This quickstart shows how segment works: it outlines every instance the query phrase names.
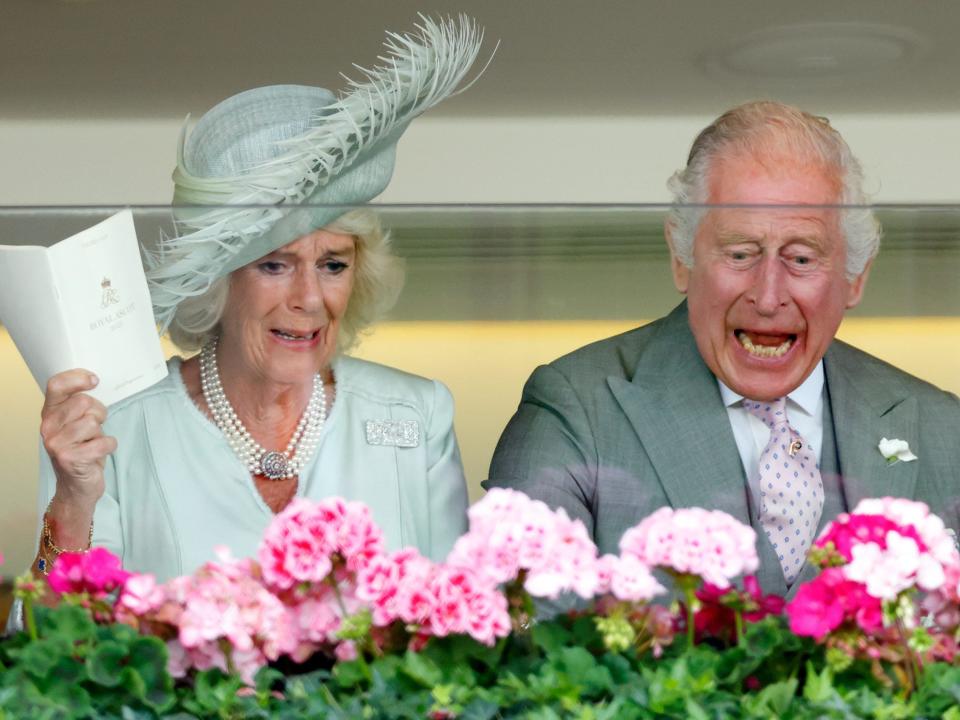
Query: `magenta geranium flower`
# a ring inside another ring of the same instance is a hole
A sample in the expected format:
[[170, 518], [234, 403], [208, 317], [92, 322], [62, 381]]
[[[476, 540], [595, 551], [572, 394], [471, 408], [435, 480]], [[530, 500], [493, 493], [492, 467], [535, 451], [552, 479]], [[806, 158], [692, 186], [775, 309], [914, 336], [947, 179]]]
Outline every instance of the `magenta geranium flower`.
[[49, 586], [57, 594], [74, 594], [87, 593], [92, 597], [100, 599], [123, 587], [130, 574], [122, 569], [120, 559], [105, 548], [97, 547], [83, 553], [64, 553], [59, 556], [47, 578]]
[[758, 622], [769, 615], [779, 615], [783, 610], [785, 603], [784, 598], [775, 594], [765, 595], [755, 575], [744, 577], [742, 590], [731, 588], [723, 589], [711, 584], [706, 584], [695, 594], [701, 605], [695, 616], [695, 629], [698, 637], [707, 636], [729, 640], [733, 640], [734, 616], [734, 607], [741, 609], [743, 619], [748, 622]]

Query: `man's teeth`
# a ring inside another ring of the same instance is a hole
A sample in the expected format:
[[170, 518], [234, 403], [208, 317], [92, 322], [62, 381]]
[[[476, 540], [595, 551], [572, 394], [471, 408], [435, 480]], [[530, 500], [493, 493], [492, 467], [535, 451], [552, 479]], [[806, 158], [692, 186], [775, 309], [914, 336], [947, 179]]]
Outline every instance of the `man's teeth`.
[[792, 345], [793, 339], [789, 338], [779, 345], [774, 346], [758, 345], [754, 344], [746, 333], [738, 333], [737, 336], [741, 344], [747, 351], [753, 355], [761, 357], [779, 357], [786, 353]]
[[309, 333], [308, 335], [297, 335], [289, 333], [279, 330], [274, 330], [274, 333], [281, 337], [285, 339], [292, 340], [298, 340], [311, 339], [316, 336], [316, 332]]

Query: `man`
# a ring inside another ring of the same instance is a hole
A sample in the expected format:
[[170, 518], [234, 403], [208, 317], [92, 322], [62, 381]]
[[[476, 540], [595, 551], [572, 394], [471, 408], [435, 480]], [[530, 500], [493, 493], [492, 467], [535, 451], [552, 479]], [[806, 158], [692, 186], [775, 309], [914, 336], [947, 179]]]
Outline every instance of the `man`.
[[[839, 204], [864, 204], [861, 168], [840, 136], [826, 121], [780, 103], [758, 102], [734, 108], [716, 120], [695, 140], [686, 166], [669, 182], [677, 203], [665, 223], [675, 285], [687, 299], [668, 316], [644, 327], [585, 347], [535, 371], [525, 386], [519, 409], [505, 430], [494, 455], [487, 486], [511, 486], [583, 520], [602, 552], [617, 552], [621, 533], [661, 506], [715, 508], [728, 513], [757, 530], [761, 584], [767, 592], [785, 594], [814, 574], [804, 557], [819, 528], [864, 497], [891, 495], [924, 500], [952, 527], [957, 528], [960, 487], [960, 403], [957, 398], [833, 338], [845, 311], [859, 303], [879, 244], [879, 227], [868, 208], [840, 210]], [[889, 463], [877, 446], [882, 438], [906, 440], [917, 461]]]

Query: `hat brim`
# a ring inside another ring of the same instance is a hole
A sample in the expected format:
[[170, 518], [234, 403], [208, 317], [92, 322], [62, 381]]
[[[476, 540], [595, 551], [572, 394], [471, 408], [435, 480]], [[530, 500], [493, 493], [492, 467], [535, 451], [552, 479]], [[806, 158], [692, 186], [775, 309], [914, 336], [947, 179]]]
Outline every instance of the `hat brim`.
[[434, 21], [424, 17], [417, 36], [388, 34], [386, 64], [365, 72], [366, 82], [350, 82], [350, 91], [313, 118], [311, 128], [300, 136], [283, 143], [284, 153], [235, 176], [198, 177], [189, 172], [183, 160], [184, 138], [181, 134], [180, 159], [175, 176], [178, 201], [206, 207], [177, 207], [175, 236], [162, 239], [156, 253], [145, 251], [154, 312], [162, 331], [168, 327], [181, 299], [202, 294], [219, 278], [316, 229], [323, 228], [353, 206], [365, 204], [384, 191], [393, 172], [397, 142], [413, 118], [455, 93], [478, 55], [484, 34], [468, 17], [460, 16], [459, 21]]

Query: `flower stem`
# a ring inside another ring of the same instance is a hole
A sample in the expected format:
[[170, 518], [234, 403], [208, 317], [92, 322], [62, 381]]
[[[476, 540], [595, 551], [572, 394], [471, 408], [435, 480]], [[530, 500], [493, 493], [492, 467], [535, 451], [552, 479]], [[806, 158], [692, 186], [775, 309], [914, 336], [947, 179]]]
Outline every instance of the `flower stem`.
[[338, 586], [332, 572], [326, 577], [326, 582], [332, 589], [334, 597], [341, 612], [343, 617], [348, 616], [348, 611], [344, 602]]
[[909, 641], [906, 627], [902, 619], [898, 617], [896, 623], [903, 646], [906, 653], [906, 671], [908, 686], [906, 689], [906, 696], [909, 697], [917, 687], [920, 674], [920, 668], [917, 656]]
[[29, 635], [30, 639], [35, 642], [38, 640], [38, 635], [33, 608], [33, 600], [29, 597], [25, 597], [23, 600], [23, 612], [24, 622]]
[[736, 641], [738, 646], [743, 644], [744, 636], [743, 616], [742, 611], [738, 608], [734, 608], [734, 618]]
[[699, 582], [699, 576], [682, 573], [675, 575], [676, 579], [676, 586], [680, 589], [683, 594], [686, 608], [687, 624], [687, 633], [688, 645], [692, 648], [695, 644], [695, 615], [699, 605], [699, 601], [696, 595], [696, 588]]
[[[372, 636], [368, 631], [362, 642], [356, 643], [359, 650], [356, 660], [363, 671], [365, 677], [368, 681], [372, 681], [372, 674], [366, 661], [363, 650], [366, 649], [375, 656], [382, 655]], [[333, 572], [331, 572], [325, 579], [327, 583], [331, 588], [338, 606], [342, 614], [342, 620], [346, 618], [349, 614]]]

